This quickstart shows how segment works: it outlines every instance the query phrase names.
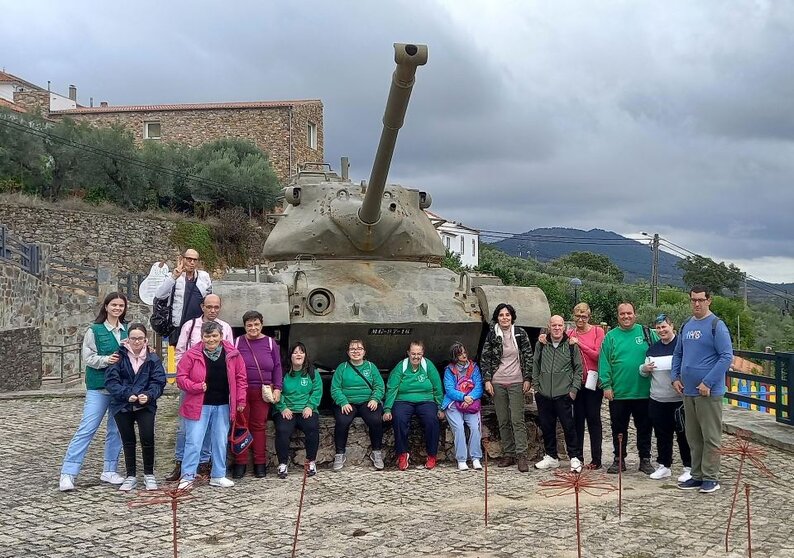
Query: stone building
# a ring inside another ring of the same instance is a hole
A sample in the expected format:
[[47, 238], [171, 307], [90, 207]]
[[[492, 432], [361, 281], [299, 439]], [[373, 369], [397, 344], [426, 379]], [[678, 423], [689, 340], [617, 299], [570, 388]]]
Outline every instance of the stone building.
[[186, 104], [136, 105], [113, 105], [103, 102], [98, 106], [82, 106], [77, 101], [77, 88], [70, 84], [68, 98], [38, 86], [5, 72], [0, 72], [0, 104], [15, 111], [41, 115], [48, 119], [57, 120], [67, 117], [97, 126], [121, 125], [129, 129], [138, 145], [148, 141], [163, 141], [180, 143], [193, 147], [222, 138], [238, 138], [250, 140], [268, 154], [275, 173], [282, 182], [295, 172], [300, 164], [324, 161], [323, 106], [321, 100], [297, 100]]

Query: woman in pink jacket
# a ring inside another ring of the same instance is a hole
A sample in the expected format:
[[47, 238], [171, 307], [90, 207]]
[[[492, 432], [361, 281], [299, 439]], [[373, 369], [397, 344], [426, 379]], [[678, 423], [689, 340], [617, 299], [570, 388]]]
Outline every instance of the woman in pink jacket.
[[231, 343], [222, 340], [222, 326], [215, 322], [205, 322], [201, 328], [202, 342], [194, 346], [184, 354], [177, 367], [177, 385], [186, 394], [178, 412], [185, 419], [186, 439], [182, 467], [182, 475], [179, 487], [184, 488], [190, 485], [195, 478], [204, 436], [208, 431], [211, 439], [212, 465], [210, 485], [218, 487], [232, 487], [234, 482], [226, 478], [227, 437], [234, 414], [245, 410], [247, 391], [247, 381], [245, 363], [241, 355]]

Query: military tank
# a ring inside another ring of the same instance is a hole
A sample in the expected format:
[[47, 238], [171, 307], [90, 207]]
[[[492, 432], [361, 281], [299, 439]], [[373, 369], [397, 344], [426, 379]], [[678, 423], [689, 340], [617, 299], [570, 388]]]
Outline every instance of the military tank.
[[494, 307], [501, 302], [510, 302], [517, 310], [519, 325], [537, 330], [547, 324], [550, 313], [547, 298], [539, 288], [503, 286], [497, 278], [454, 272], [441, 266], [446, 249], [425, 210], [431, 206], [430, 194], [386, 182], [398, 132], [402, 126], [418, 67], [427, 63], [428, 51], [426, 45], [394, 44], [396, 62], [383, 120], [383, 129], [369, 180], [355, 183], [348, 178], [345, 158], [340, 176], [326, 164], [306, 164], [284, 189], [285, 211], [280, 215], [262, 250], [268, 269], [259, 283], [217, 281], [213, 290], [224, 298], [221, 318], [240, 328], [242, 313], [253, 308], [263, 313], [267, 330], [276, 332], [283, 348], [296, 341], [303, 341], [315, 366], [327, 372], [346, 359], [347, 342], [354, 337], [366, 341], [368, 359], [387, 370], [404, 357], [410, 340], [424, 340], [427, 357], [439, 364], [446, 360], [451, 342], [459, 340], [472, 350], [480, 348]]

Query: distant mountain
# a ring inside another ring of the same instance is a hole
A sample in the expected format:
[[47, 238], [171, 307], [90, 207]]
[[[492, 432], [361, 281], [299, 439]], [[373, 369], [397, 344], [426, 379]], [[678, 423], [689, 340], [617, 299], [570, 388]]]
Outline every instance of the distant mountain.
[[[556, 227], [535, 229], [492, 244], [495, 247], [513, 256], [530, 257], [544, 262], [554, 260], [575, 251], [583, 251], [606, 255], [624, 272], [626, 283], [633, 283], [640, 279], [650, 282], [652, 259], [652, 253], [648, 242], [639, 242], [625, 237], [614, 232], [600, 229], [582, 230]], [[681, 258], [660, 250], [659, 261], [659, 281], [661, 285], [668, 284], [683, 287], [682, 272], [676, 265]]]
[[[625, 273], [625, 283], [633, 283], [640, 279], [650, 282], [652, 253], [649, 240], [642, 242], [627, 238], [614, 232], [600, 229], [583, 230], [568, 228], [539, 228], [490, 244], [510, 255], [526, 258], [530, 257], [545, 262], [557, 259], [575, 251], [583, 251], [606, 255]], [[790, 297], [794, 297], [794, 283], [776, 284], [748, 281], [748, 300], [759, 302], [767, 302], [783, 307], [786, 291]], [[683, 287], [682, 271], [676, 266], [681, 258], [661, 250], [659, 257], [659, 281], [661, 286], [666, 284]]]

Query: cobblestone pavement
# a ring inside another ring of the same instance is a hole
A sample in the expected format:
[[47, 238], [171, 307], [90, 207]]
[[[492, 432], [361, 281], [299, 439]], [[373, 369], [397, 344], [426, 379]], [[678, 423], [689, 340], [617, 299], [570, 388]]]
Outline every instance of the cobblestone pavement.
[[[325, 469], [308, 481], [297, 555], [302, 557], [439, 556], [477, 557], [576, 556], [573, 496], [548, 499], [537, 494], [538, 482], [552, 477], [551, 473], [534, 471], [526, 474], [495, 468], [490, 469], [490, 526], [483, 526], [483, 474], [472, 471], [460, 473], [449, 462], [432, 471], [416, 468], [402, 473], [393, 468], [380, 472], [364, 467], [348, 467], [338, 474]], [[60, 461], [81, 414], [83, 399], [44, 399], [0, 401], [2, 427], [0, 473], [3, 483], [0, 495], [0, 557], [166, 557], [171, 555], [170, 506], [162, 505], [130, 510], [127, 505], [134, 497], [101, 483], [101, 437], [91, 447], [74, 493], [60, 493], [57, 488]], [[629, 456], [629, 471], [624, 477], [623, 518], [617, 517], [617, 492], [601, 498], [582, 497], [582, 537], [585, 556], [635, 558], [660, 557], [734, 557], [747, 555], [744, 503], [737, 506], [729, 554], [724, 552], [723, 537], [737, 466], [735, 460], [724, 460], [722, 490], [710, 496], [676, 490], [672, 482], [655, 482], [636, 471], [636, 456]], [[300, 471], [292, 471], [287, 480], [246, 478], [230, 489], [198, 487], [195, 499], [180, 505], [181, 557], [290, 556], [301, 483]], [[768, 465], [780, 477], [772, 482], [758, 478], [749, 467], [753, 494], [753, 554], [757, 557], [794, 557], [791, 523], [794, 512], [792, 455], [770, 448]], [[175, 397], [162, 400], [158, 428], [158, 478], [169, 473], [174, 434]]]

